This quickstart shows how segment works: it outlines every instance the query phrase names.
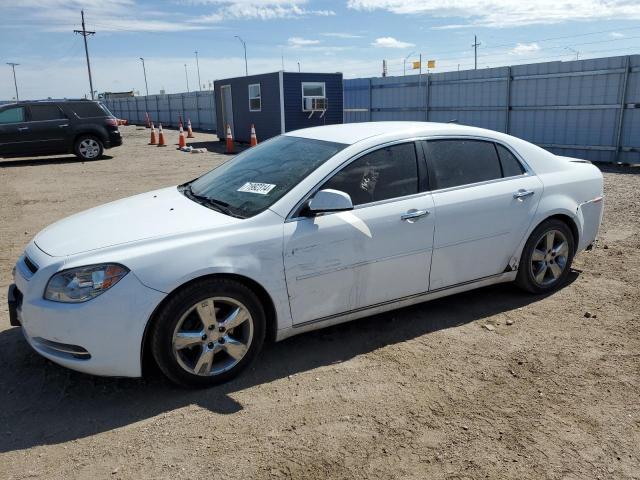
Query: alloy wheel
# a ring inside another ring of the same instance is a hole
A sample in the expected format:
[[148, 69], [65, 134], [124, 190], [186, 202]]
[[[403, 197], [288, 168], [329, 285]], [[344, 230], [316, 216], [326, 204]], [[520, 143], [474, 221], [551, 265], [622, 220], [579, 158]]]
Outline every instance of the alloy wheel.
[[91, 138], [88, 138], [81, 141], [79, 145], [78, 149], [83, 158], [91, 159], [96, 158], [99, 154], [100, 150], [100, 146], [96, 140]]
[[558, 280], [562, 275], [566, 268], [569, 254], [569, 244], [567, 238], [561, 231], [553, 229], [547, 231], [540, 237], [536, 243], [532, 254], [530, 267], [532, 276], [535, 282], [541, 286], [549, 286]]
[[175, 328], [172, 340], [172, 351], [179, 365], [189, 373], [201, 376], [214, 376], [227, 371], [236, 366], [246, 355], [253, 339], [253, 320], [247, 307], [237, 300], [229, 297], [212, 297], [198, 302], [187, 310], [179, 320]]

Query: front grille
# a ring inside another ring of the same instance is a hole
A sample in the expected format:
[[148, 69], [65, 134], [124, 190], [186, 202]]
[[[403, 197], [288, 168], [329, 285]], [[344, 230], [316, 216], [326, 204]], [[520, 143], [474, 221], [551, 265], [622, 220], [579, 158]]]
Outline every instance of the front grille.
[[23, 260], [28, 269], [31, 273], [31, 274], [35, 274], [37, 272], [38, 268], [36, 264], [34, 263], [25, 255]]

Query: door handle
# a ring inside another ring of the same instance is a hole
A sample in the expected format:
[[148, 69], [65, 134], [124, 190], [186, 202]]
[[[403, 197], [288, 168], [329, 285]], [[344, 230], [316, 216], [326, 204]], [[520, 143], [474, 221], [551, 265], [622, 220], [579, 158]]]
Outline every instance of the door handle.
[[58, 128], [64, 128], [69, 126], [69, 124], [63, 124], [58, 126], [60, 127]]
[[427, 210], [411, 210], [400, 216], [401, 220], [410, 222], [411, 223], [422, 217], [429, 215], [430, 212]]
[[519, 190], [513, 194], [513, 198], [518, 200], [534, 195], [535, 192], [530, 190], [521, 189]]
[[18, 129], [16, 130], [20, 131], [24, 131], [29, 130], [29, 127], [18, 127]]

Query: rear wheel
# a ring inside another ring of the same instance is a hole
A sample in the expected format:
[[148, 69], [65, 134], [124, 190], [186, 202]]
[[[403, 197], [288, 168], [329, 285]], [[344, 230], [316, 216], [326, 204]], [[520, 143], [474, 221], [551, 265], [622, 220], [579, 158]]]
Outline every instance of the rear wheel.
[[516, 280], [517, 285], [530, 292], [539, 294], [553, 291], [558, 289], [565, 283], [568, 276], [573, 258], [575, 240], [569, 227], [559, 219], [548, 219], [536, 228], [527, 241], [523, 250]]
[[104, 149], [103, 143], [97, 137], [90, 135], [83, 135], [78, 138], [75, 143], [74, 148], [75, 155], [81, 159], [87, 161], [98, 159], [102, 157]]
[[159, 316], [152, 334], [152, 353], [159, 367], [168, 378], [178, 384], [191, 387], [206, 387], [227, 381], [239, 374], [255, 357], [263, 344], [265, 333], [265, 315], [261, 304], [256, 295], [244, 285], [236, 281], [224, 279], [209, 279], [192, 284], [171, 298]]

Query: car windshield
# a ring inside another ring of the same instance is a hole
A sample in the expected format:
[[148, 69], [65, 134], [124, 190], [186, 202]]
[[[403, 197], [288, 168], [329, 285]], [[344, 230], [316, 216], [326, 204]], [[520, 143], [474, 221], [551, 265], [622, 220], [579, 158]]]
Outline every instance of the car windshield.
[[245, 151], [226, 163], [193, 181], [181, 186], [181, 190], [188, 197], [226, 214], [242, 218], [248, 218], [266, 210], [314, 170], [348, 145], [285, 135], [274, 138]]

